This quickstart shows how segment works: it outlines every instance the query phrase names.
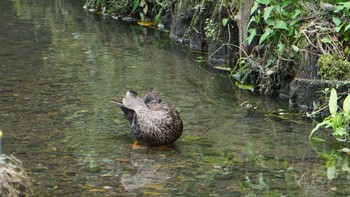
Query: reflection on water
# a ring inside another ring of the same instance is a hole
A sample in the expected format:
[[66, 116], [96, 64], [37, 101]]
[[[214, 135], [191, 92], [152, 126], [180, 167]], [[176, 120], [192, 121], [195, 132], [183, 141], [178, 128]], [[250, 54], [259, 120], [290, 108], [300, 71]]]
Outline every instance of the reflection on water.
[[[101, 19], [82, 11], [81, 5], [75, 5], [73, 1], [17, 0], [4, 0], [0, 9], [0, 110], [0, 129], [5, 132], [4, 151], [21, 159], [33, 183], [33, 191], [39, 196], [136, 196], [149, 195], [172, 196], [209, 196], [258, 195], [295, 196], [318, 195], [350, 195], [347, 185], [348, 174], [339, 170], [335, 173], [336, 177], [333, 181], [327, 181], [327, 171], [323, 158], [332, 149], [322, 143], [310, 145], [307, 138], [312, 126], [309, 122], [279, 114], [279, 108], [284, 108], [283, 103], [232, 88], [230, 80], [195, 63], [192, 55], [167, 39], [166, 34], [147, 28]], [[110, 103], [111, 98], [122, 98], [127, 90], [132, 89], [142, 94], [150, 87], [155, 87], [164, 99], [175, 105], [184, 120], [184, 134], [171, 148], [162, 150], [155, 147], [144, 150], [134, 150], [130, 148], [133, 139], [130, 133], [128, 122], [123, 119], [123, 114]], [[239, 105], [244, 102], [254, 105], [253, 109], [245, 109]], [[328, 154], [334, 163], [343, 157]]]
[[162, 161], [160, 161], [165, 159], [160, 158], [157, 160], [151, 160], [147, 158], [143, 158], [141, 157], [137, 154], [136, 154], [132, 156], [136, 158], [135, 159], [131, 159], [131, 165], [137, 169], [137, 172], [135, 173], [130, 174], [129, 172], [124, 172], [121, 176], [121, 184], [122, 184], [126, 191], [132, 191], [143, 187], [148, 184], [157, 184], [164, 183], [165, 181], [174, 177], [174, 168], [169, 171], [165, 170], [162, 164], [162, 163], [166, 165], [167, 162]]

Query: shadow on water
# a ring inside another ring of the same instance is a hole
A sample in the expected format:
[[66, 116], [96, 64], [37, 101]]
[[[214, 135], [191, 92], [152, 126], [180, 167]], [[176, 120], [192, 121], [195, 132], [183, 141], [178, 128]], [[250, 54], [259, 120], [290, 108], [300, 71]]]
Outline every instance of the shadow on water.
[[[4, 149], [9, 154], [13, 154], [21, 159], [33, 183], [33, 190], [39, 196], [108, 196], [112, 195], [129, 196], [155, 195], [164, 196], [184, 196], [283, 195], [292, 196], [350, 194], [346, 185], [347, 175], [340, 174], [334, 181], [327, 181], [327, 172], [323, 153], [332, 150], [322, 143], [310, 146], [307, 137], [312, 127], [310, 123], [298, 118], [290, 118], [278, 111], [286, 104], [232, 88], [230, 79], [210, 72], [193, 61], [193, 55], [167, 39], [166, 34], [154, 30], [133, 25], [104, 20], [84, 12], [79, 5], [63, 0], [52, 1], [38, 0], [27, 1], [19, 0], [5, 0], [0, 8], [1, 43], [0, 54], [0, 129], [5, 132]], [[143, 150], [134, 150], [130, 148], [132, 141], [128, 123], [120, 112], [109, 102], [113, 97], [122, 98], [127, 90], [134, 89], [142, 94], [150, 87], [154, 87], [161, 92], [163, 99], [176, 106], [183, 118], [185, 127], [183, 136], [172, 146], [164, 150], [154, 147]], [[245, 108], [242, 103], [252, 104], [252, 109]]]

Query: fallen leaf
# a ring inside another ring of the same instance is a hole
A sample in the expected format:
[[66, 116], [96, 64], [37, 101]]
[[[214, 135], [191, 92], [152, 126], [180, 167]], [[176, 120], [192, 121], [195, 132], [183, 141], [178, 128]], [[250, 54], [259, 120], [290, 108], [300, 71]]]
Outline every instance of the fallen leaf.
[[155, 22], [149, 21], [138, 21], [137, 24], [141, 26], [150, 27], [155, 27], [156, 26]]

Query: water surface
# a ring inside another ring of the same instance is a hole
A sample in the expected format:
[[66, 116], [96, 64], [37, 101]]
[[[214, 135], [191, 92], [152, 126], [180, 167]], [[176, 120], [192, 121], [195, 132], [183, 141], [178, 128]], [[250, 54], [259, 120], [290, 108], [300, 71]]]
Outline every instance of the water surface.
[[[348, 175], [340, 171], [334, 181], [328, 181], [324, 155], [329, 153], [329, 145], [320, 143], [312, 144], [306, 139], [312, 127], [311, 123], [296, 116], [291, 118], [279, 109], [288, 110], [286, 103], [233, 88], [230, 79], [194, 61], [199, 54], [189, 53], [187, 49], [169, 40], [167, 34], [148, 28], [104, 19], [83, 11], [80, 2], [60, 0], [3, 0], [0, 9], [0, 129], [4, 131], [3, 150], [20, 158], [33, 183], [33, 189], [36, 196], [236, 196], [261, 196], [291, 196], [350, 195], [347, 183]], [[151, 86], [161, 92], [163, 99], [174, 105], [180, 111], [185, 126], [183, 136], [172, 146], [167, 149], [154, 147], [143, 150], [131, 150], [132, 139], [128, 123], [110, 101], [114, 98], [122, 98], [128, 89], [133, 89], [143, 95]], [[251, 103], [255, 109], [246, 109], [241, 103]]]

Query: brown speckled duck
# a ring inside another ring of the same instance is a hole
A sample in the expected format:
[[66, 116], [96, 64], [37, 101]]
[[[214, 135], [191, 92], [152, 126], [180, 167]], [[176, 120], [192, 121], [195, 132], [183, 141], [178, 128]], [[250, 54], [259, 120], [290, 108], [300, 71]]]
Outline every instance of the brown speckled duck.
[[33, 196], [32, 195], [31, 184], [29, 179], [21, 164], [20, 160], [19, 160], [15, 157], [11, 155], [9, 156], [1, 152], [1, 139], [3, 134], [1, 130], [0, 131], [0, 196], [19, 197]]
[[121, 102], [115, 100], [111, 101], [124, 112], [126, 118], [131, 124], [131, 131], [135, 138], [135, 142], [132, 147], [136, 149], [138, 141], [142, 142], [148, 145], [163, 145], [170, 144], [174, 142], [181, 136], [183, 129], [183, 123], [181, 119], [179, 114], [176, 109], [168, 104], [164, 103], [160, 98], [159, 93], [153, 89], [151, 89], [148, 94], [146, 94], [142, 100], [135, 91], [128, 91], [125, 96]]

